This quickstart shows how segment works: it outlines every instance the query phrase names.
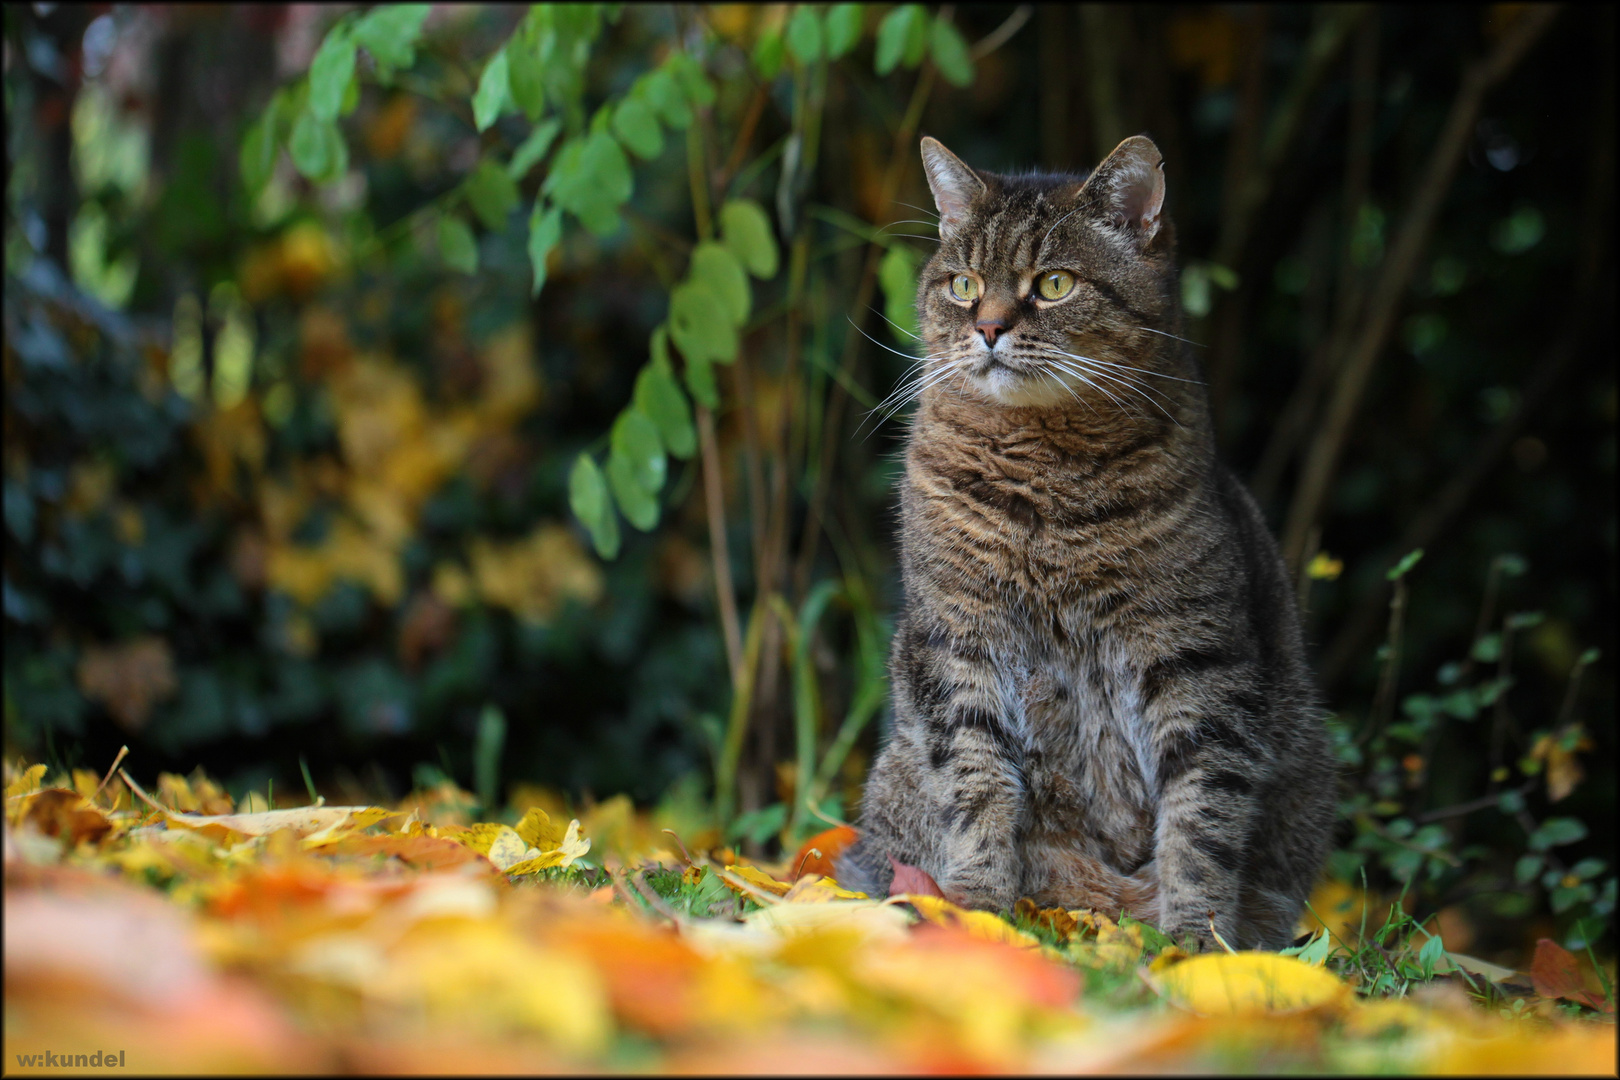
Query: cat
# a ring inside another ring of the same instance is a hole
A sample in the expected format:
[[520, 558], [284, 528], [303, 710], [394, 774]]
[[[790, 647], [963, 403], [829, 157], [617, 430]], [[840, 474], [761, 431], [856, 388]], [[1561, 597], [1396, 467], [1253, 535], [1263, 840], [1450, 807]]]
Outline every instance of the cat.
[[1195, 946], [1286, 947], [1325, 857], [1335, 817], [1335, 773], [1286, 569], [1255, 501], [1215, 455], [1206, 391], [1183, 343], [1178, 281], [1160, 152], [1146, 136], [1127, 138], [1087, 177], [977, 173], [933, 138], [922, 139], [922, 159], [939, 214], [940, 247], [920, 272], [918, 307], [926, 356], [905, 454], [900, 531], [904, 607], [892, 644], [893, 726], [863, 791], [859, 839], [835, 863], [840, 884], [882, 896], [899, 862], [931, 873], [949, 900], [974, 908], [1007, 910], [1023, 895], [1042, 905], [1132, 914]]

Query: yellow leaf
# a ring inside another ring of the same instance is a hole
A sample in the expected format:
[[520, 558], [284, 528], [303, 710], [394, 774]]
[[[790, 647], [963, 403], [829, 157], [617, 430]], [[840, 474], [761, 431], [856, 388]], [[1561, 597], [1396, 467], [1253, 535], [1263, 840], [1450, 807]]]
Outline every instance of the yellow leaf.
[[47, 770], [47, 764], [41, 763], [29, 767], [21, 772], [7, 785], [6, 792], [7, 799], [32, 792], [40, 788], [44, 776]]
[[552, 867], [567, 867], [590, 850], [591, 840], [579, 837], [580, 823], [572, 819], [558, 847], [551, 851], [541, 852], [534, 848], [528, 849], [523, 859], [501, 868], [509, 875], [523, 875], [530, 874]]
[[1258, 1013], [1283, 1014], [1335, 1006], [1347, 1000], [1351, 987], [1323, 969], [1276, 953], [1245, 952], [1226, 954], [1206, 954], [1193, 957], [1157, 973], [1145, 976], [1151, 986], [1174, 1005], [1202, 1015], [1221, 1016]]
[[788, 902], [803, 903], [822, 903], [832, 900], [869, 900], [867, 894], [841, 888], [833, 878], [811, 874], [803, 877], [794, 883], [784, 897]]
[[[496, 831], [484, 853], [496, 867], [504, 870], [530, 857], [530, 848], [514, 830], [506, 826], [496, 826]], [[473, 826], [475, 832], [484, 826]]]
[[940, 898], [913, 894], [907, 900], [926, 921], [948, 927], [960, 927], [976, 938], [1013, 945], [1022, 948], [1040, 948], [1039, 940], [1009, 924], [991, 912], [966, 910]]
[[719, 875], [724, 883], [735, 892], [758, 900], [757, 893], [761, 892], [778, 897], [784, 896], [792, 887], [789, 883], [776, 880], [755, 867], [739, 864], [720, 869]]
[[562, 841], [566, 830], [554, 823], [545, 810], [537, 806], [531, 806], [514, 828], [518, 835], [526, 844], [544, 851], [557, 847]]
[[289, 830], [301, 836], [324, 830], [334, 825], [348, 822], [350, 814], [374, 809], [363, 807], [305, 807], [246, 814], [200, 815], [186, 813], [166, 812], [165, 817], [170, 824], [195, 829], [220, 828], [247, 836], [261, 836], [285, 830]]

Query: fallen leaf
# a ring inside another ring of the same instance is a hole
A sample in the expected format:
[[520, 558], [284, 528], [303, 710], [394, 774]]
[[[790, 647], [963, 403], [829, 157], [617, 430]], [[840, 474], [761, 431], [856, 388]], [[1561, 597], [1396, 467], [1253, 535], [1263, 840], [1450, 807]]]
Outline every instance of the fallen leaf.
[[961, 929], [977, 939], [1028, 949], [1038, 949], [1042, 946], [1039, 940], [1009, 924], [994, 913], [964, 909], [942, 898], [912, 894], [906, 898], [924, 920], [941, 927]]
[[1532, 963], [1531, 974], [1536, 992], [1543, 997], [1569, 1000], [1606, 1012], [1614, 1012], [1614, 1003], [1586, 990], [1578, 958], [1548, 938], [1538, 940]]
[[839, 825], [814, 835], [802, 845], [791, 864], [794, 869], [793, 877], [799, 878], [809, 874], [817, 874], [827, 878], [836, 877], [834, 862], [841, 853], [858, 839], [859, 833], [849, 825]]
[[730, 888], [739, 894], [757, 899], [757, 892], [763, 892], [776, 897], [784, 896], [792, 888], [789, 883], [777, 880], [756, 867], [742, 864], [736, 864], [720, 870], [719, 875], [722, 881]]
[[58, 838], [71, 847], [85, 840], [95, 843], [112, 830], [113, 826], [106, 813], [75, 791], [62, 788], [48, 788], [24, 797], [21, 821], [29, 824], [45, 835]]
[[944, 893], [931, 875], [917, 867], [902, 863], [889, 856], [889, 860], [895, 872], [887, 894], [891, 897], [904, 895], [933, 897], [943, 899]]
[[1322, 968], [1273, 953], [1241, 952], [1203, 954], [1183, 961], [1161, 971], [1142, 976], [1155, 991], [1176, 1006], [1204, 1016], [1225, 1016], [1261, 1013], [1285, 1014], [1338, 1006], [1349, 998], [1351, 987]]

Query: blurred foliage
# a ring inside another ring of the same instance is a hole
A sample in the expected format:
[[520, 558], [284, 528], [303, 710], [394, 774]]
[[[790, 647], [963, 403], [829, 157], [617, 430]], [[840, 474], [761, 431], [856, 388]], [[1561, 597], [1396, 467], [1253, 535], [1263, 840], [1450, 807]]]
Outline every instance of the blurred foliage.
[[[911, 362], [915, 276], [932, 228], [915, 142], [926, 130], [976, 166], [1084, 170], [1125, 135], [1147, 129], [1166, 152], [1191, 338], [1202, 343], [1225, 454], [1253, 484], [1295, 562], [1347, 776], [1339, 876], [1407, 889], [1414, 904], [1487, 947], [1595, 937], [1613, 909], [1613, 771], [1615, 556], [1615, 392], [1613, 294], [1613, 17], [1603, 9], [1567, 9], [1542, 29], [1529, 8], [795, 6], [6, 7], [5, 700], [7, 750], [100, 769], [127, 742], [148, 770], [206, 765], [241, 792], [309, 770], [346, 803], [379, 799], [448, 776], [483, 793], [520, 780], [701, 810], [746, 845], [788, 846], [852, 811], [881, 726], [888, 630], [898, 598], [891, 505], [902, 419], [872, 412]], [[1465, 67], [1524, 40], [1491, 89], [1469, 99]], [[1442, 134], [1467, 119], [1449, 172]], [[1347, 402], [1353, 422], [1339, 439], [1330, 417]], [[1359, 344], [1377, 363], [1353, 386]]]

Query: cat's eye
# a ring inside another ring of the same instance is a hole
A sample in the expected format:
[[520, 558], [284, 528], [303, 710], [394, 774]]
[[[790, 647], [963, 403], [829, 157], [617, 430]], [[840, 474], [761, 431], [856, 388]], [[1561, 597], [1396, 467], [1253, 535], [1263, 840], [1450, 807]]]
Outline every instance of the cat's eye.
[[965, 274], [958, 274], [952, 280], [950, 286], [951, 293], [957, 300], [966, 302], [976, 300], [979, 295], [979, 284], [972, 276]]
[[1055, 301], [1064, 298], [1073, 290], [1075, 283], [1075, 276], [1066, 270], [1054, 270], [1041, 273], [1036, 282], [1038, 295], [1044, 300]]

